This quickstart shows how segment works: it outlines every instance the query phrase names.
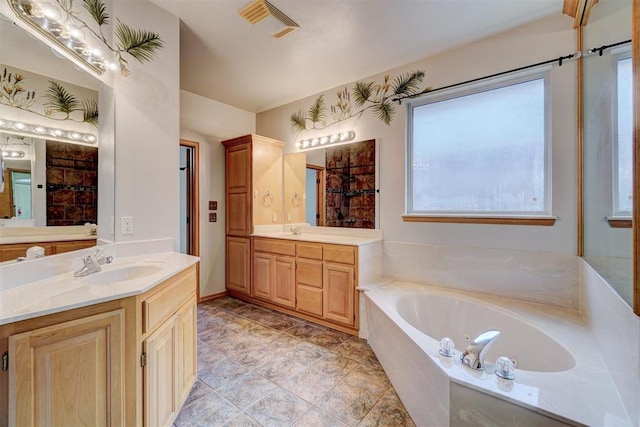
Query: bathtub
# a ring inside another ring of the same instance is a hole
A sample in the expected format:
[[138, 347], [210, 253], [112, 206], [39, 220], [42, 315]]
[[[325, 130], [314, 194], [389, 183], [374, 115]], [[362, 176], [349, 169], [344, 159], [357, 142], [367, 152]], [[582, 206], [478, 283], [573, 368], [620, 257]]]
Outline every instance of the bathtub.
[[[364, 292], [364, 308], [367, 326], [367, 339], [417, 426], [463, 426], [564, 425], [619, 426], [632, 425], [608, 369], [579, 313], [540, 305], [461, 292], [402, 282], [393, 282]], [[488, 351], [485, 371], [475, 371], [461, 364], [460, 356], [469, 341], [487, 329], [499, 329], [501, 334]], [[498, 356], [508, 356], [517, 363], [515, 380], [505, 380], [495, 375], [493, 364]], [[444, 336], [453, 339], [456, 349], [453, 358], [439, 355], [439, 342]]]

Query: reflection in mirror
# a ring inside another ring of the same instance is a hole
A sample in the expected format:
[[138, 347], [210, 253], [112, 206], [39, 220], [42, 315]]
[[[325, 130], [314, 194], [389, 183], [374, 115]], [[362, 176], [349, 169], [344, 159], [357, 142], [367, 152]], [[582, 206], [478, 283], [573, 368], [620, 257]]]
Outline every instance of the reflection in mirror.
[[[0, 75], [3, 85], [3, 95], [0, 100], [0, 142], [5, 153], [4, 191], [0, 192], [0, 253], [9, 252], [7, 245], [35, 242], [36, 236], [45, 236], [49, 240], [59, 235], [68, 240], [70, 235], [81, 236], [89, 233], [82, 224], [89, 223], [97, 224], [97, 238], [114, 241], [113, 221], [114, 209], [114, 140], [114, 98], [112, 89], [66, 59], [56, 56], [48, 46], [31, 36], [8, 17], [0, 15], [0, 38], [2, 45], [0, 52]], [[13, 252], [10, 259], [14, 259], [20, 252]], [[60, 245], [70, 249], [75, 245]]]
[[312, 225], [332, 227], [367, 228], [377, 228], [379, 195], [378, 190], [377, 145], [375, 140], [369, 140], [286, 155], [284, 164], [285, 214], [287, 223], [305, 222]]
[[633, 248], [631, 223], [632, 203], [632, 106], [631, 52], [629, 43], [623, 43], [631, 38], [631, 0], [622, 0], [613, 2], [601, 2], [592, 10], [588, 25], [584, 29], [584, 48], [595, 52], [584, 54], [584, 77], [583, 81], [584, 107], [584, 169], [583, 186], [584, 208], [584, 258], [629, 305], [633, 306], [632, 259]]
[[5, 225], [26, 226], [63, 226], [82, 225], [86, 223], [97, 223], [97, 181], [98, 147], [21, 136], [12, 134], [0, 133], [0, 137], [5, 165], [5, 190], [0, 193], [0, 217]]

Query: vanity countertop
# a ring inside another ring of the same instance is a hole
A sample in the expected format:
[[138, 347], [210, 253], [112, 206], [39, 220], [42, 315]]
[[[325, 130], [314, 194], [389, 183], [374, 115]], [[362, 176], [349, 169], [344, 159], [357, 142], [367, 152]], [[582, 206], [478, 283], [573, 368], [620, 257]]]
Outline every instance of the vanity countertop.
[[6, 237], [0, 236], [0, 245], [5, 244], [16, 244], [39, 243], [66, 241], [91, 240], [97, 240], [97, 235], [88, 235], [84, 233], [82, 234], [55, 234], [39, 235], [17, 236], [10, 236]]
[[40, 243], [63, 241], [92, 240], [97, 239], [97, 235], [90, 235], [86, 226], [46, 226], [18, 227], [11, 227], [5, 226], [0, 228], [0, 245], [5, 244], [17, 244]]
[[313, 233], [294, 234], [291, 232], [261, 232], [252, 234], [253, 237], [262, 237], [297, 241], [312, 242], [344, 245], [361, 246], [380, 241], [382, 239], [375, 237], [366, 237], [351, 235], [341, 235]]
[[175, 252], [162, 252], [153, 254], [117, 258], [110, 264], [102, 265], [102, 271], [83, 277], [74, 277], [72, 271], [11, 288], [0, 292], [0, 325], [109, 301], [142, 294], [170, 277], [198, 262], [200, 258]]

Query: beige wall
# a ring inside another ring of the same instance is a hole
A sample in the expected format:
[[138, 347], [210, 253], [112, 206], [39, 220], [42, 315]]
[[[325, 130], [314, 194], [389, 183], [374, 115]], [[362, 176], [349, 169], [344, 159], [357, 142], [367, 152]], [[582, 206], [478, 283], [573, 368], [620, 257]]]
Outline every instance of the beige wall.
[[[225, 202], [224, 185], [225, 175], [224, 148], [220, 141], [245, 134], [255, 133], [255, 114], [181, 90], [180, 99], [180, 138], [199, 143], [200, 157], [199, 171], [200, 185], [200, 286], [200, 296], [204, 297], [225, 291]], [[208, 201], [218, 201], [217, 222], [209, 222]]]
[[[357, 132], [356, 140], [380, 139], [380, 222], [386, 241], [408, 242], [527, 250], [576, 254], [576, 62], [565, 62], [562, 67], [554, 66], [551, 72], [553, 187], [552, 201], [553, 213], [558, 218], [555, 225], [551, 227], [455, 224], [407, 223], [402, 221], [405, 204], [405, 106], [398, 106], [395, 118], [388, 127], [371, 114], [332, 126], [321, 132], [304, 132], [297, 137], [291, 134], [289, 116], [300, 109], [307, 109], [315, 99], [315, 95], [257, 115], [257, 133], [287, 142], [286, 152], [296, 151], [294, 144], [297, 139], [323, 135], [351, 129]], [[385, 74], [396, 74], [417, 69], [426, 70], [425, 84], [436, 88], [573, 53], [576, 48], [576, 38], [571, 18], [559, 14], [519, 27], [519, 28], [448, 51], [365, 79], [380, 82]], [[341, 86], [324, 91], [326, 104], [335, 103], [335, 93], [345, 86]], [[344, 82], [350, 88], [353, 82]]]

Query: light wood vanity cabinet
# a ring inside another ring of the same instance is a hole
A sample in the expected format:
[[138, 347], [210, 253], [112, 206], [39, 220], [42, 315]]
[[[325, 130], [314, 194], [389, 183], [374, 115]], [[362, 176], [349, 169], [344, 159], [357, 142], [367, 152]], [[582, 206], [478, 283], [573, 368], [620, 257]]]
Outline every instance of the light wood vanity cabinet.
[[254, 296], [287, 307], [295, 308], [295, 271], [296, 265], [294, 256], [296, 248], [294, 243], [278, 240], [254, 238], [253, 243], [254, 247], [253, 258]]
[[226, 288], [242, 295], [252, 295], [250, 236], [253, 232], [253, 226], [279, 223], [282, 219], [282, 169], [283, 143], [266, 137], [250, 134], [221, 142], [225, 148], [225, 226], [227, 238], [226, 243]]
[[8, 371], [0, 371], [0, 426], [66, 426], [79, 425], [102, 426], [171, 426], [195, 381], [197, 371], [196, 350], [196, 265], [180, 272], [143, 294], [7, 324], [0, 326], [0, 354], [7, 354]]
[[355, 290], [357, 281], [357, 246], [339, 245], [253, 237], [253, 287], [255, 302], [265, 301], [274, 304], [273, 308], [285, 307], [293, 310], [288, 312], [323, 324], [352, 332], [357, 331], [358, 325], [356, 317], [357, 291]]
[[9, 336], [9, 426], [46, 426], [85, 425], [90, 426], [125, 425], [125, 374], [124, 331], [125, 315], [122, 308]]
[[196, 350], [197, 333], [196, 322], [196, 269], [192, 268], [182, 272], [145, 294], [141, 297], [142, 319], [142, 349], [141, 362], [143, 369], [144, 426], [158, 426], [171, 426], [195, 381], [197, 369]]
[[96, 239], [89, 239], [87, 240], [60, 241], [46, 242], [22, 243], [0, 245], [0, 262], [14, 260], [20, 257], [26, 256], [26, 250], [33, 246], [41, 246], [45, 251], [45, 255], [50, 255], [63, 253], [96, 246]]

